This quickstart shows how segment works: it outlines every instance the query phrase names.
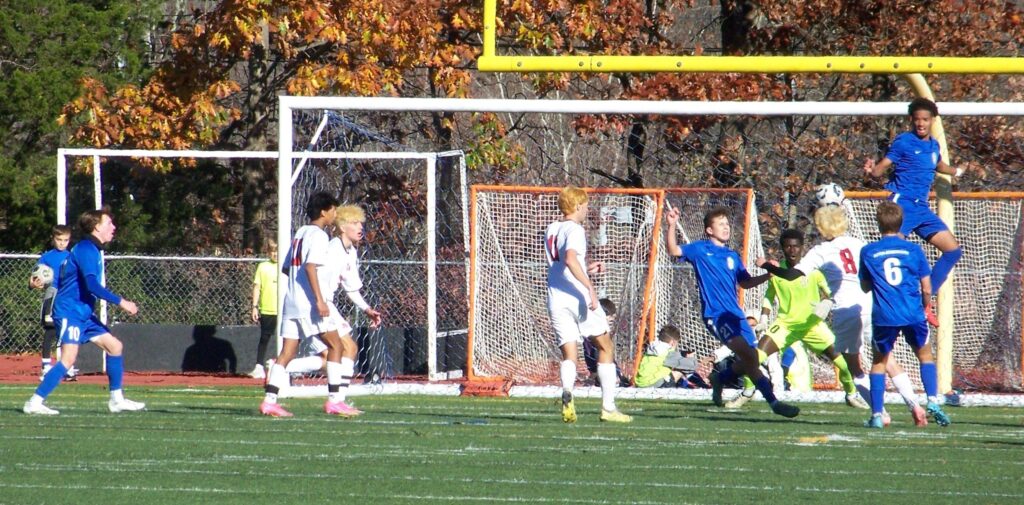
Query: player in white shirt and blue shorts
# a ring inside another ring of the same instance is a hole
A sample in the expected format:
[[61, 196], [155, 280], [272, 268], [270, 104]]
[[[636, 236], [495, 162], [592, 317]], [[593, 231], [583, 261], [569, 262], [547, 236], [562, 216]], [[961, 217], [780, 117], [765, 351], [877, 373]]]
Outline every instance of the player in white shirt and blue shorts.
[[603, 263], [595, 262], [588, 269], [586, 261], [587, 245], [585, 231], [582, 225], [587, 216], [589, 198], [584, 190], [572, 186], [562, 189], [557, 201], [564, 218], [549, 225], [545, 234], [544, 247], [549, 266], [547, 275], [549, 315], [562, 356], [560, 367], [560, 378], [563, 389], [562, 402], [562, 420], [567, 423], [574, 423], [577, 419], [573, 396], [577, 372], [578, 348], [588, 338], [598, 351], [597, 370], [602, 392], [601, 421], [627, 423], [632, 421], [631, 417], [618, 411], [614, 401], [617, 385], [612, 342], [605, 314], [598, 302], [598, 297], [588, 275], [603, 271]]

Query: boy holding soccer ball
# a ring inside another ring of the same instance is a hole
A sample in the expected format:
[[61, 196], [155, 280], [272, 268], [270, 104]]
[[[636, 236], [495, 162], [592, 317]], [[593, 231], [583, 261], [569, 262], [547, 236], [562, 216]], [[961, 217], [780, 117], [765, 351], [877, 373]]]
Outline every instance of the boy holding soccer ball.
[[[40, 323], [44, 331], [43, 336], [41, 354], [41, 367], [40, 380], [47, 373], [52, 365], [51, 360], [51, 355], [56, 343], [56, 331], [53, 319], [53, 304], [58, 288], [57, 278], [59, 274], [61, 265], [69, 255], [68, 248], [71, 236], [70, 226], [58, 225], [52, 228], [52, 240], [53, 248], [43, 253], [37, 263], [29, 280], [29, 284], [32, 289], [44, 290], [40, 316]], [[78, 380], [73, 369], [69, 371], [64, 380]], [[49, 274], [44, 277], [43, 273]]]

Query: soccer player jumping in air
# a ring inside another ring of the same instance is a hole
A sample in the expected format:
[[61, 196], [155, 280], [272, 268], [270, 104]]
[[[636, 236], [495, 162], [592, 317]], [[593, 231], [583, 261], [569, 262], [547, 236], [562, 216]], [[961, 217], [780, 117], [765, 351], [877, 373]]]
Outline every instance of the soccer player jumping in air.
[[748, 290], [770, 279], [768, 273], [755, 277], [751, 276], [742, 263], [739, 254], [726, 246], [731, 237], [731, 229], [728, 209], [721, 207], [710, 210], [704, 217], [705, 232], [709, 238], [680, 247], [675, 233], [680, 214], [678, 209], [671, 208], [666, 216], [667, 232], [667, 253], [693, 265], [701, 299], [703, 320], [709, 332], [732, 351], [737, 357], [734, 365], [721, 373], [713, 372], [711, 376], [713, 402], [718, 406], [723, 406], [722, 392], [723, 384], [733, 382], [738, 375], [747, 375], [769, 404], [774, 413], [791, 418], [799, 415], [799, 407], [778, 401], [774, 394], [770, 380], [760, 372], [756, 337], [738, 303], [736, 295], [738, 286]]
[[958, 177], [962, 174], [962, 169], [954, 169], [942, 159], [938, 142], [931, 134], [931, 126], [939, 113], [935, 103], [925, 98], [915, 98], [907, 108], [913, 130], [898, 135], [893, 141], [886, 155], [878, 163], [869, 158], [863, 168], [867, 176], [880, 177], [892, 166], [892, 175], [884, 187], [892, 193], [888, 199], [902, 207], [904, 219], [899, 232], [906, 237], [912, 232], [939, 249], [942, 253], [933, 267], [931, 292], [925, 294], [925, 311], [928, 322], [934, 326], [938, 326], [938, 321], [931, 309], [930, 296], [936, 294], [963, 253], [959, 243], [944, 222], [929, 209], [928, 198], [936, 172]]

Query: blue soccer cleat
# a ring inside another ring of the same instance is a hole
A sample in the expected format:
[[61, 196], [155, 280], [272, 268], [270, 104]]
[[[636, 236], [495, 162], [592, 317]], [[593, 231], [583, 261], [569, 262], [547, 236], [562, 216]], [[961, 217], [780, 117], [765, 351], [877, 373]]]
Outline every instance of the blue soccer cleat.
[[926, 407], [927, 412], [939, 426], [948, 426], [952, 423], [949, 417], [937, 403], [929, 402]]
[[865, 427], [873, 429], [884, 429], [884, 420], [880, 414], [875, 414], [870, 417], [864, 424]]

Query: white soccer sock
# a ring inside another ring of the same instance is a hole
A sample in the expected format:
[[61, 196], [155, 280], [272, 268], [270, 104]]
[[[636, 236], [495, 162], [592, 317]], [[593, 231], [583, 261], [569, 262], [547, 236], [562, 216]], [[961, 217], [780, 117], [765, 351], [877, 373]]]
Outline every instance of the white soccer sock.
[[286, 371], [289, 373], [305, 373], [318, 371], [323, 368], [324, 360], [318, 354], [317, 356], [308, 356], [291, 360], [286, 367]]
[[112, 401], [120, 402], [124, 400], [123, 394], [123, 390], [119, 389], [118, 390], [114, 390], [110, 391], [110, 396]]
[[861, 396], [869, 405], [871, 405], [870, 380], [867, 374], [861, 374], [861, 375], [853, 378], [854, 385]]
[[617, 377], [616, 368], [614, 363], [599, 363], [597, 366], [597, 372], [600, 382], [602, 397], [602, 408], [606, 411], [613, 412], [617, 410], [615, 403], [615, 397], [617, 385]]
[[[267, 377], [267, 384], [276, 387], [279, 391], [287, 388], [289, 384], [288, 373], [285, 368], [285, 367], [275, 362], [270, 368]], [[266, 392], [264, 401], [268, 403], [276, 404], [278, 395], [277, 393]]]
[[577, 373], [576, 365], [575, 361], [569, 360], [563, 360], [560, 364], [560, 377], [563, 390], [567, 392], [572, 392], [575, 384]]
[[916, 396], [914, 392], [913, 386], [909, 377], [905, 372], [891, 378], [892, 383], [903, 399], [908, 408], [912, 410], [917, 404]]
[[[342, 367], [341, 363], [330, 361], [326, 363], [327, 379], [329, 388], [340, 387], [342, 374]], [[329, 401], [333, 403], [344, 401], [344, 396], [340, 391], [335, 391], [329, 392]]]
[[354, 372], [354, 361], [346, 357], [342, 357], [340, 362], [341, 368], [341, 380], [339, 394], [340, 392], [342, 401], [345, 401], [347, 397], [347, 392], [351, 383]]

